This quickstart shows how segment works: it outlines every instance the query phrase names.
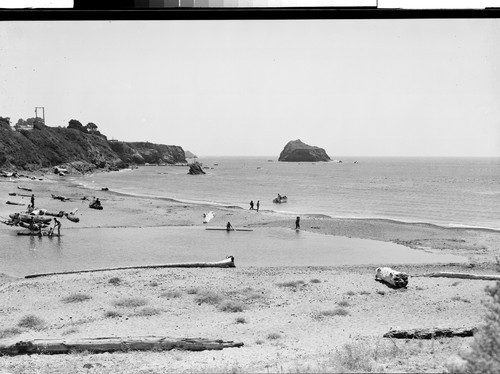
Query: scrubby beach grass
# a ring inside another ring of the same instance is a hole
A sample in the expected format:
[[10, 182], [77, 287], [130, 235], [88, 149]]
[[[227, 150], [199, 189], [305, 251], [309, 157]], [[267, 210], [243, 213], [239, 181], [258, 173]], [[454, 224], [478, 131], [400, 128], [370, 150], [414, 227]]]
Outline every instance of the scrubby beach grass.
[[90, 295], [86, 294], [78, 293], [74, 293], [76, 294], [72, 294], [65, 297], [61, 300], [64, 303], [74, 303], [86, 301], [91, 299], [92, 298]]
[[16, 327], [12, 327], [10, 328], [0, 329], [0, 339], [8, 338], [13, 336], [18, 335], [22, 333], [22, 330]]
[[143, 306], [149, 303], [148, 302], [148, 301], [142, 298], [136, 297], [130, 297], [126, 298], [123, 298], [118, 300], [113, 303], [113, 305], [117, 307], [128, 308], [134, 308]]
[[291, 288], [295, 289], [305, 285], [305, 281], [301, 280], [296, 280], [298, 281], [291, 281], [283, 282], [276, 284], [280, 287], [285, 288]]
[[26, 315], [22, 317], [19, 321], [17, 325], [20, 327], [28, 329], [35, 329], [33, 330], [41, 329], [45, 327], [46, 323], [43, 319], [37, 316], [33, 315], [29, 314], [31, 315]]

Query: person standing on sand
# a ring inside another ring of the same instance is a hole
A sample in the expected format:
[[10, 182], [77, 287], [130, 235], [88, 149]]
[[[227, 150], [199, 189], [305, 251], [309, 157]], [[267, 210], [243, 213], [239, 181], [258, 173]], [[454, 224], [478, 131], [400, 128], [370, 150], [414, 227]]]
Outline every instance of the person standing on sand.
[[295, 222], [296, 226], [296, 230], [300, 229], [300, 217], [297, 217]]
[[253, 200], [251, 200], [250, 205], [250, 210], [254, 210], [254, 205]]
[[35, 198], [33, 193], [31, 196], [31, 205], [33, 208], [34, 210], [35, 208]]
[[234, 229], [230, 223], [231, 222], [228, 222], [226, 228], [228, 232], [232, 230], [233, 232], [234, 230]]
[[258, 200], [256, 204], [256, 210], [258, 213], [260, 205], [260, 201]]
[[61, 224], [59, 220], [57, 220], [54, 216], [54, 226], [53, 231], [57, 228], [57, 235], [60, 236], [60, 230]]

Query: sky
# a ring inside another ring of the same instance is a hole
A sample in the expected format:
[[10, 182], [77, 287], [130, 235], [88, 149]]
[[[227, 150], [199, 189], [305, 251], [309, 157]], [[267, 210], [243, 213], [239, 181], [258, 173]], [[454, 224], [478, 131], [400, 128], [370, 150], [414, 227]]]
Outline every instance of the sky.
[[66, 126], [71, 118], [85, 124], [92, 122], [110, 139], [178, 145], [200, 156], [278, 156], [288, 141], [298, 139], [308, 144], [324, 148], [331, 158], [349, 156], [500, 157], [500, 19], [494, 19], [370, 19], [360, 20], [108, 21], [0, 22], [0, 116], [10, 117], [13, 125], [20, 118], [33, 117], [36, 105], [45, 107], [46, 125]]

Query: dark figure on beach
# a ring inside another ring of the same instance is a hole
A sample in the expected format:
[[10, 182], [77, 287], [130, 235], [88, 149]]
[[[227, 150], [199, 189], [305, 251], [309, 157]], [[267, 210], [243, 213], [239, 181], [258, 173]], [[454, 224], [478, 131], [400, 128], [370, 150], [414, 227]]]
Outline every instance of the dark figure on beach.
[[94, 198], [93, 202], [90, 205], [90, 207], [95, 208], [99, 208], [101, 207], [101, 203], [99, 199], [100, 198]]
[[57, 235], [60, 236], [60, 229], [61, 225], [60, 221], [55, 218], [54, 219], [54, 227], [52, 231], [53, 233], [57, 226]]
[[35, 206], [35, 198], [33, 193], [31, 196], [31, 205], [33, 208], [34, 210]]
[[296, 226], [296, 230], [300, 229], [300, 217], [297, 217], [295, 222]]
[[260, 205], [260, 201], [258, 200], [256, 204], [256, 210], [258, 213]]
[[282, 198], [282, 197], [278, 192], [278, 199], [281, 200]]
[[35, 229], [34, 221], [34, 217], [32, 216], [30, 219], [29, 227], [30, 231], [34, 231]]
[[254, 206], [253, 199], [250, 203], [250, 210], [254, 210]]
[[234, 232], [234, 229], [231, 224], [232, 223], [228, 222], [226, 227], [227, 231], [229, 231], [233, 230]]

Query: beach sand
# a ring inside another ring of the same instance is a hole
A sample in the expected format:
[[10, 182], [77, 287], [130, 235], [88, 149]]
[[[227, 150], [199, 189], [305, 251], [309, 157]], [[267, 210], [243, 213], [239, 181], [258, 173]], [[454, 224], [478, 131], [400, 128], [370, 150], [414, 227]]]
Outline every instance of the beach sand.
[[[165, 269], [127, 270], [21, 279], [0, 274], [0, 345], [36, 338], [87, 338], [111, 336], [123, 337], [152, 335], [179, 338], [195, 337], [242, 342], [245, 346], [217, 351], [189, 352], [177, 350], [165, 352], [124, 352], [108, 354], [77, 353], [53, 356], [43, 355], [0, 357], [0, 373], [68, 373], [259, 372], [346, 372], [350, 371], [441, 372], [461, 362], [457, 355], [468, 348], [473, 338], [447, 338], [427, 340], [398, 340], [381, 338], [390, 329], [445, 327], [472, 327], [480, 325], [485, 309], [482, 302], [487, 297], [483, 289], [493, 281], [416, 277], [431, 271], [452, 271], [485, 274], [498, 273], [495, 265], [500, 246], [500, 232], [451, 228], [376, 220], [335, 219], [319, 216], [301, 216], [301, 229], [319, 233], [394, 242], [436, 253], [448, 253], [468, 257], [468, 264], [392, 266], [411, 275], [406, 289], [392, 289], [374, 279], [376, 266], [203, 269]], [[69, 183], [65, 178], [37, 173], [38, 180], [1, 178], [0, 195], [6, 200], [29, 203], [29, 197], [9, 196], [9, 192], [31, 194], [16, 187], [21, 186], [34, 189], [36, 206], [54, 211], [78, 209], [79, 224], [63, 219], [63, 234], [70, 236], [73, 228], [173, 226], [202, 226], [203, 212], [215, 211], [213, 224], [231, 222], [234, 227], [294, 227], [295, 217], [264, 210], [258, 212], [235, 208], [223, 208], [174, 202], [166, 199], [152, 199], [126, 196], [109, 191], [90, 191]], [[27, 315], [35, 315], [43, 322], [40, 326], [18, 327], [19, 322]], [[101, 211], [89, 209], [87, 197], [98, 196], [105, 208]], [[0, 218], [24, 208], [3, 203], [0, 207]], [[51, 194], [61, 195], [72, 199], [65, 202], [51, 198]], [[0, 236], [17, 228], [1, 225]]]

